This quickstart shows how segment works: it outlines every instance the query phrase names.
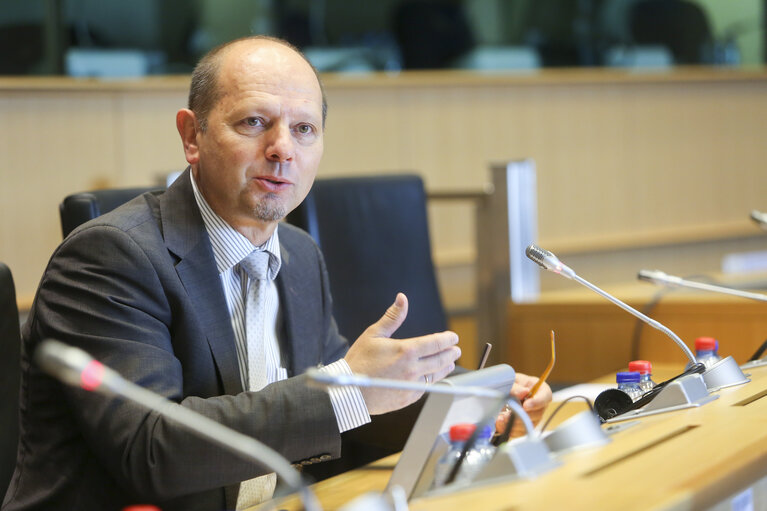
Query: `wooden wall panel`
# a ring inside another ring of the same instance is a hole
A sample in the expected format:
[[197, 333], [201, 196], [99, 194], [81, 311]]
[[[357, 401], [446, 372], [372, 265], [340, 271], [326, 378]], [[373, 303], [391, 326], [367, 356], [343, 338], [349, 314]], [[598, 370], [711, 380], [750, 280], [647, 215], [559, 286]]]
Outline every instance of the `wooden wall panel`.
[[28, 93], [0, 94], [0, 154], [3, 160], [0, 169], [0, 257], [12, 269], [19, 297], [29, 297], [34, 291], [49, 257], [61, 239], [58, 205], [66, 192], [89, 188], [104, 178], [114, 176], [116, 172], [115, 150], [116, 146], [114, 108], [109, 94], [96, 92], [86, 94], [39, 91]]
[[[539, 230], [541, 243], [606, 274], [622, 259], [624, 274], [641, 253], [675, 253], [684, 247], [663, 248], [674, 242], [698, 241], [700, 261], [717, 261], [720, 254], [745, 245], [759, 246], [759, 235], [746, 219], [751, 208], [766, 208], [767, 174], [763, 169], [767, 148], [760, 140], [767, 121], [767, 73], [688, 70], [662, 75], [583, 71], [547, 71], [531, 75], [481, 76], [458, 73], [411, 73], [359, 77], [325, 76], [330, 107], [321, 176], [419, 171], [431, 190], [480, 190], [488, 180], [488, 163], [524, 157], [534, 158], [538, 166]], [[59, 79], [0, 79], [0, 150], [6, 164], [1, 167], [0, 256], [17, 274], [19, 296], [30, 296], [58, 239], [57, 205], [64, 195], [99, 185], [118, 186], [153, 184], [159, 175], [186, 166], [174, 125], [174, 112], [185, 104], [189, 77], [172, 77], [129, 82], [100, 82]], [[443, 267], [472, 266], [475, 253], [472, 211], [469, 205], [440, 205], [430, 207], [436, 261]], [[445, 297], [449, 305], [460, 301], [472, 284], [469, 271], [442, 272], [470, 277], [464, 283], [445, 285], [458, 295]]]
[[159, 179], [171, 172], [182, 170], [186, 167], [180, 139], [176, 129], [175, 116], [178, 109], [186, 106], [186, 93], [182, 91], [163, 91], [151, 94], [142, 93], [122, 94], [115, 98], [116, 107], [121, 111], [117, 123], [121, 146], [119, 152], [120, 159], [118, 163], [120, 186], [142, 186], [154, 179]]

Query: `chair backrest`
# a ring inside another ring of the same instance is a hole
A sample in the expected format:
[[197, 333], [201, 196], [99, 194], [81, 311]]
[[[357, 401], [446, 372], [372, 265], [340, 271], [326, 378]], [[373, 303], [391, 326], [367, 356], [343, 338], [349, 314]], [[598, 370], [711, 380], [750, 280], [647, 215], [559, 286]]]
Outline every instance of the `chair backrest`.
[[640, 45], [663, 45], [670, 50], [676, 64], [694, 64], [705, 63], [705, 55], [707, 47], [712, 41], [712, 31], [706, 14], [702, 7], [696, 3], [686, 0], [640, 0], [632, 5], [629, 12], [629, 22], [633, 43]]
[[20, 354], [21, 344], [19, 320], [14, 283], [11, 272], [5, 264], [0, 263], [0, 343], [2, 347], [0, 351], [0, 501], [8, 486], [15, 466], [19, 428], [19, 417]]
[[475, 44], [475, 38], [465, 10], [462, 3], [430, 0], [403, 0], [397, 4], [393, 12], [393, 29], [402, 57], [404, 67], [408, 69], [421, 69], [449, 67], [452, 61], [465, 52], [471, 50]]
[[64, 238], [79, 225], [110, 211], [130, 200], [148, 191], [158, 190], [158, 187], [137, 187], [139, 188], [105, 189], [78, 193], [67, 196], [59, 206], [62, 232]]
[[334, 313], [340, 332], [353, 342], [365, 328], [377, 320], [394, 300], [397, 292], [405, 292], [409, 301], [409, 317], [394, 336], [401, 338], [421, 335], [447, 329], [447, 322], [439, 292], [432, 260], [427, 218], [426, 197], [422, 180], [416, 175], [318, 179], [304, 202], [289, 216], [288, 221], [308, 231], [320, 245], [326, 261], [334, 303]]

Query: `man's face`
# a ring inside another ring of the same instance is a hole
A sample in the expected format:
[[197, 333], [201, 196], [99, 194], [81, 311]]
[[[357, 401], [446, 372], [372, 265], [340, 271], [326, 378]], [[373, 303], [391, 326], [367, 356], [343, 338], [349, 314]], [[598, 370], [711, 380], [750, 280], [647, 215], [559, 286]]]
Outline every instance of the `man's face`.
[[305, 198], [314, 180], [323, 151], [322, 94], [315, 73], [300, 56], [288, 48], [275, 43], [262, 41], [255, 43], [251, 41], [235, 44], [222, 55], [217, 85], [221, 96], [208, 115], [206, 131], [197, 130], [197, 157], [190, 160], [196, 181], [206, 200], [217, 213], [238, 230], [254, 228], [271, 232], [276, 224]]

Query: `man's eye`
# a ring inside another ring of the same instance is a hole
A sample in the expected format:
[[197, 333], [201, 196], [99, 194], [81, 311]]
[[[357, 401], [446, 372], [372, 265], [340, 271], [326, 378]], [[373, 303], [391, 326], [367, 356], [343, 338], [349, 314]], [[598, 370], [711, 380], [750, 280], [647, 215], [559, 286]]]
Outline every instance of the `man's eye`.
[[250, 117], [245, 120], [245, 122], [248, 126], [255, 127], [261, 126], [263, 125], [263, 121], [259, 118], [254, 117]]
[[305, 124], [300, 124], [302, 125], [298, 125], [296, 129], [298, 133], [303, 134], [309, 134], [313, 132], [313, 129], [311, 125]]

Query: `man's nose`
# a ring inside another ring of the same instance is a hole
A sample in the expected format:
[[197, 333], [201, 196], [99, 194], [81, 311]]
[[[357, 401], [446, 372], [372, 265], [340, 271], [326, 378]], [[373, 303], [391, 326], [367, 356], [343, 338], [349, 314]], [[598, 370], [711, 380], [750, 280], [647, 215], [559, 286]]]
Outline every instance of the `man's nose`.
[[268, 160], [281, 163], [289, 161], [293, 159], [295, 147], [293, 139], [291, 135], [289, 126], [280, 123], [273, 126], [266, 150], [266, 156]]

